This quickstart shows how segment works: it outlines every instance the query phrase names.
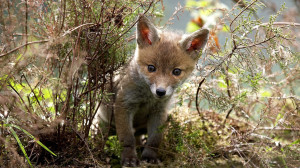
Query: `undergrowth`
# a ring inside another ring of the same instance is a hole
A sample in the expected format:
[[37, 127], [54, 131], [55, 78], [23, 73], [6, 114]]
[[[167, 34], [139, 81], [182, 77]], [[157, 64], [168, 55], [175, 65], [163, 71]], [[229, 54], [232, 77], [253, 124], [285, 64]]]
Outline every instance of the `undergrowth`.
[[[104, 147], [108, 138], [108, 134], [99, 134], [93, 137], [91, 129], [96, 113], [103, 99], [107, 99], [113, 78], [118, 69], [123, 66], [132, 55], [134, 47], [132, 29], [135, 25], [138, 14], [159, 15], [155, 7], [158, 2], [137, 0], [129, 1], [111, 1], [107, 0], [97, 1], [84, 0], [76, 1], [70, 0], [54, 1], [28, 1], [11, 0], [0, 3], [0, 30], [1, 34], [0, 47], [0, 133], [1, 137], [0, 164], [6, 167], [43, 165], [57, 165], [62, 166], [73, 165], [82, 166], [89, 165], [100, 166], [106, 163], [104, 152]], [[15, 128], [21, 128], [16, 133]]]
[[[120, 167], [120, 146], [116, 136], [108, 136], [107, 131], [93, 126], [96, 113], [103, 99], [108, 99], [113, 78], [130, 58], [134, 50], [134, 36], [131, 30], [135, 25], [137, 16], [142, 13], [156, 18], [162, 15], [157, 5], [163, 5], [163, 1], [146, 0], [116, 1], [103, 0], [99, 1], [84, 0], [74, 1], [69, 0], [55, 1], [26, 1], [13, 0], [0, 3], [0, 166], [5, 167], [65, 167], [69, 166], [80, 167], [100, 167], [107, 166]], [[177, 91], [176, 102], [171, 109], [172, 113], [163, 129], [165, 136], [159, 151], [162, 161], [161, 166], [178, 167], [300, 167], [299, 143], [300, 117], [299, 63], [300, 59], [299, 44], [299, 13], [291, 13], [283, 6], [267, 19], [259, 17], [258, 11], [268, 9], [270, 4], [257, 1], [242, 1], [229, 8], [220, 3], [207, 0], [200, 1], [188, 0], [184, 8], [180, 4], [166, 24], [170, 24], [183, 11], [190, 10], [193, 17], [187, 28], [189, 32], [204, 26], [210, 28], [210, 39], [194, 74], [188, 82], [183, 84]], [[223, 41], [218, 37], [225, 37]], [[139, 153], [143, 147], [139, 146]]]

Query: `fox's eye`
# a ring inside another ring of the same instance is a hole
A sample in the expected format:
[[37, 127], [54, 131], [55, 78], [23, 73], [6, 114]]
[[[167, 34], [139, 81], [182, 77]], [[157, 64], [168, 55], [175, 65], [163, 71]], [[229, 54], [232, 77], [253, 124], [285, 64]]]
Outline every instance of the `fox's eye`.
[[156, 68], [152, 65], [148, 65], [148, 71], [151, 72], [155, 72], [156, 70]]
[[172, 73], [174, 74], [172, 75], [179, 76], [181, 73], [181, 69], [175, 68], [177, 69], [174, 69]]

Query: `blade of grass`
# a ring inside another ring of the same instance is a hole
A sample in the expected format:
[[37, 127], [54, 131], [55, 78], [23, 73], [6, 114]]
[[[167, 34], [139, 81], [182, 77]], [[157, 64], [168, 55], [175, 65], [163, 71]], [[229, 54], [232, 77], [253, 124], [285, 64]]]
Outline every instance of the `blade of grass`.
[[300, 144], [300, 139], [299, 139], [295, 141], [290, 144], [289, 147], [292, 147], [293, 145]]
[[12, 134], [15, 138], [23, 153], [31, 168], [33, 168], [33, 167], [26, 152], [24, 147], [21, 142], [18, 136], [12, 127], [10, 127], [9, 130], [10, 130]]
[[18, 129], [22, 131], [31, 138], [42, 147], [50, 153], [55, 156], [58, 156], [48, 148], [41, 142], [31, 134], [29, 132], [18, 126], [13, 124], [7, 124], [7, 127], [9, 125], [10, 126]]

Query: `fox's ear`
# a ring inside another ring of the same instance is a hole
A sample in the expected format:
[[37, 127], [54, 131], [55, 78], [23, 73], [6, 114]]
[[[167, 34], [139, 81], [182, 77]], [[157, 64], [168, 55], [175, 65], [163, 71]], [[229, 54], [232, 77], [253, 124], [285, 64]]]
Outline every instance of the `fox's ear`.
[[138, 19], [137, 28], [137, 42], [140, 48], [146, 47], [147, 46], [152, 45], [157, 41], [159, 41], [159, 36], [158, 31], [154, 25], [143, 15], [140, 15]]
[[207, 42], [209, 33], [209, 30], [205, 29], [199, 29], [191, 34], [184, 36], [183, 37], [179, 42], [179, 44], [184, 50], [190, 54], [195, 55], [197, 56], [199, 52], [203, 49]]

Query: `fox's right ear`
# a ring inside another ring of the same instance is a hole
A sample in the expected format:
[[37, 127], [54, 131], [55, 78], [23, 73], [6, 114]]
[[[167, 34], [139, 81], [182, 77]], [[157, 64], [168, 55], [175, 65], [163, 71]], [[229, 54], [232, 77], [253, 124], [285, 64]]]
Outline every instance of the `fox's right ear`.
[[156, 42], [159, 41], [159, 36], [158, 31], [154, 25], [143, 15], [140, 15], [138, 19], [137, 28], [137, 42], [139, 47], [142, 48], [147, 46], [152, 45]]

